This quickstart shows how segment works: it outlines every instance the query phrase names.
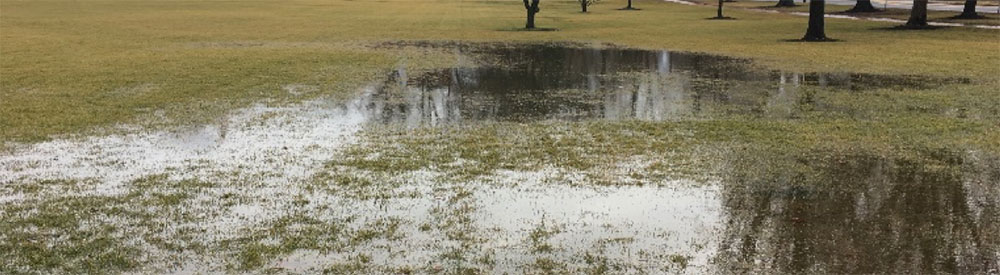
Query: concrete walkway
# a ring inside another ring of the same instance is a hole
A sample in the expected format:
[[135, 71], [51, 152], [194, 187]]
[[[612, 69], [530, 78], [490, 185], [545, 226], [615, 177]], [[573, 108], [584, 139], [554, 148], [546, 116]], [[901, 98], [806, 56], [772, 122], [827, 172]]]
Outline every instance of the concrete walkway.
[[[891, 18], [869, 17], [856, 17], [848, 15], [827, 13], [824, 17], [829, 18], [835, 18], [855, 20], [861, 20], [887, 22], [899, 23], [901, 24], [907, 21]], [[986, 29], [1000, 29], [1000, 26], [989, 25], [967, 24], [940, 22], [928, 22], [929, 25], [936, 26], [967, 27]], [[788, 14], [798, 16], [809, 16], [808, 12], [785, 12], [769, 9], [743, 8], [745, 10], [750, 10], [758, 12]], [[663, 0], [663, 1], [687, 5], [703, 5], [710, 6], [710, 4], [692, 2], [689, 0]], [[857, 0], [825, 0], [829, 3], [844, 5], [853, 5]], [[982, 13], [989, 13], [981, 7], [977, 7], [977, 12]], [[761, 2], [778, 2], [775, 0], [753, 0]], [[904, 1], [893, 1], [889, 0], [889, 7], [893, 9], [892, 2], [906, 2]], [[874, 3], [885, 3], [883, 2], [875, 2], [881, 0], [872, 0], [875, 7], [882, 8]], [[954, 6], [959, 7], [959, 12], [963, 6], [957, 5], [953, 5], [941, 4], [945, 6]], [[997, 8], [995, 6], [987, 8]], [[908, 5], [905, 9], [909, 9]], [[929, 4], [929, 9], [931, 8]]]
[[[912, 6], [912, 1], [898, 0], [871, 0], [873, 5], [878, 9], [882, 9], [886, 7], [894, 9], [910, 9]], [[963, 5], [950, 4], [944, 3], [936, 3], [932, 2], [928, 4], [928, 10], [947, 11], [952, 11], [959, 12], [963, 11], [964, 7]], [[980, 4], [977, 8], [977, 12], [982, 13], [997, 13], [997, 6], [986, 6], [981, 2], [988, 2], [979, 0]], [[842, 5], [846, 5], [851, 6], [855, 4], [856, 0], [825, 0], [827, 4]], [[775, 0], [755, 0], [753, 1], [766, 2], [778, 2]], [[795, 2], [799, 2], [802, 0], [798, 0]]]

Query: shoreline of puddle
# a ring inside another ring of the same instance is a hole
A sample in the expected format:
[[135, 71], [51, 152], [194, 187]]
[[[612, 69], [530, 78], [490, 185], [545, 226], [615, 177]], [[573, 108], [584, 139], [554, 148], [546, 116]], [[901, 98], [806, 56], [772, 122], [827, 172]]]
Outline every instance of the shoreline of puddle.
[[[896, 258], [906, 266], [890, 270], [919, 272], [929, 260], [989, 260], [992, 235], [998, 202], [988, 196], [997, 193], [990, 159], [981, 160], [984, 172], [934, 180], [935, 174], [885, 161], [833, 168], [866, 175], [844, 190], [835, 188], [768, 185], [769, 178], [744, 185], [742, 178], [699, 181], [669, 180], [646, 185], [584, 186], [565, 184], [565, 177], [586, 181], [580, 175], [554, 167], [536, 171], [494, 171], [485, 179], [456, 183], [439, 180], [434, 170], [397, 175], [404, 184], [389, 190], [417, 195], [375, 199], [356, 199], [347, 194], [307, 192], [302, 188], [343, 147], [360, 143], [356, 134], [373, 125], [408, 129], [498, 122], [527, 123], [542, 121], [672, 121], [713, 118], [720, 113], [745, 113], [765, 119], [793, 118], [805, 92], [836, 92], [870, 88], [865, 83], [889, 83], [889, 87], [924, 88], [922, 83], [907, 83], [914, 78], [855, 74], [808, 74], [774, 71], [739, 73], [742, 64], [713, 64], [710, 55], [625, 49], [590, 49], [545, 45], [501, 47], [499, 55], [511, 62], [510, 67], [461, 67], [413, 74], [399, 67], [382, 81], [363, 87], [360, 97], [345, 103], [320, 99], [283, 107], [256, 106], [238, 110], [219, 123], [168, 131], [48, 141], [0, 156], [1, 183], [73, 179], [97, 184], [80, 193], [2, 194], [0, 205], [71, 196], [117, 196], [131, 188], [132, 181], [151, 175], [164, 174], [171, 180], [194, 179], [221, 183], [220, 190], [248, 196], [245, 203], [222, 207], [222, 214], [193, 226], [214, 227], [205, 238], [209, 240], [264, 226], [290, 212], [309, 209], [319, 218], [336, 222], [345, 217], [361, 217], [352, 227], [387, 219], [401, 221], [402, 239], [377, 239], [340, 253], [299, 250], [275, 258], [263, 267], [306, 272], [328, 269], [331, 262], [355, 262], [359, 254], [366, 254], [368, 264], [385, 268], [410, 267], [430, 272], [459, 272], [463, 266], [494, 272], [530, 272], [539, 261], [563, 263], [562, 268], [577, 272], [589, 268], [594, 258], [626, 272], [664, 272], [697, 273], [738, 270], [799, 272], [810, 266], [842, 271], [853, 269], [836, 265], [838, 255], [816, 255], [803, 258], [802, 246], [811, 249], [835, 248], [820, 232], [832, 232], [849, 239], [850, 227], [887, 228], [898, 234], [912, 234], [913, 242], [934, 242], [931, 237], [906, 226], [928, 226], [917, 215], [966, 220], [974, 224], [928, 229], [935, 234], [953, 234], [955, 255], [937, 254], [927, 260]], [[905, 240], [868, 244], [888, 236], [868, 235], [843, 246], [854, 253], [886, 256], [875, 244], [901, 249], [915, 245]], [[987, 262], [979, 270], [970, 262], [955, 262], [954, 266], [931, 265], [929, 271], [994, 271], [997, 264]], [[493, 264], [451, 259], [453, 250], [492, 260]], [[182, 269], [173, 272], [215, 272], [214, 258], [193, 263], [210, 267]], [[886, 266], [861, 266], [857, 271], [888, 271]], [[910, 202], [946, 208], [940, 212], [921, 208]], [[294, 205], [301, 195], [307, 198], [306, 205]], [[470, 234], [471, 241], [448, 236]], [[845, 223], [822, 220], [833, 215]], [[510, 90], [512, 78], [522, 82]], [[555, 63], [539, 56], [557, 56]], [[794, 232], [812, 232], [816, 235], [800, 236]], [[891, 220], [884, 223], [871, 220], [885, 217]], [[976, 156], [959, 156], [972, 162]]]
[[[273, 107], [260, 104], [234, 111], [220, 122], [165, 130], [90, 137], [60, 139], [17, 146], [14, 151], [0, 154], [0, 165], [5, 171], [0, 182], [11, 182], [29, 179], [66, 177], [122, 184], [145, 174], [165, 173], [187, 166], [219, 165], [222, 169], [245, 166], [256, 172], [275, 170], [285, 162], [296, 168], [288, 176], [300, 179], [307, 176], [304, 166], [314, 166], [331, 155], [334, 148], [350, 143], [355, 133], [372, 124], [409, 129], [490, 122], [579, 121], [671, 121], [714, 118], [717, 112], [751, 114], [765, 119], [793, 117], [805, 89], [864, 90], [877, 83], [886, 87], [919, 89], [952, 83], [969, 83], [968, 79], [939, 78], [922, 80], [915, 76], [894, 76], [842, 73], [790, 73], [752, 68], [749, 60], [685, 52], [651, 51], [622, 48], [581, 48], [556, 44], [502, 46], [495, 48], [459, 44], [457, 49], [466, 49], [473, 56], [491, 55], [515, 64], [496, 66], [460, 67], [409, 74], [404, 67], [396, 68], [385, 80], [362, 87], [359, 97], [341, 103], [326, 99], [316, 99], [293, 105]], [[254, 168], [257, 159], [278, 163]], [[290, 84], [285, 86], [306, 90], [308, 85]], [[763, 101], [752, 98], [764, 93]], [[296, 163], [304, 159], [312, 164]], [[439, 47], [432, 44], [417, 47]]]

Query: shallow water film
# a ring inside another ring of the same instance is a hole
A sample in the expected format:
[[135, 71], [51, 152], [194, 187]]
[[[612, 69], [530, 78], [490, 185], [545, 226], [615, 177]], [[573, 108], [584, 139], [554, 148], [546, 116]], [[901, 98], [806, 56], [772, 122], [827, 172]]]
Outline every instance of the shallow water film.
[[[968, 79], [843, 73], [812, 73], [763, 68], [749, 60], [703, 54], [563, 44], [465, 44], [393, 43], [374, 47], [386, 51], [413, 48], [443, 52], [456, 59], [454, 68], [412, 69], [403, 62], [379, 80], [358, 88], [357, 97], [347, 100], [321, 98], [282, 107], [264, 103], [232, 112], [215, 123], [101, 136], [71, 137], [18, 146], [0, 154], [0, 259], [0, 273], [345, 273], [626, 273], [939, 273], [988, 274], [1000, 271], [1000, 156], [966, 141], [979, 136], [933, 136], [937, 128], [910, 124], [916, 117], [972, 131], [997, 119], [996, 105], [913, 104], [905, 99], [924, 95], [932, 87], [968, 85]], [[290, 83], [282, 88], [292, 93], [313, 87]]]
[[734, 113], [769, 116], [794, 116], [796, 105], [808, 104], [810, 93], [817, 90], [852, 91], [881, 88], [908, 88], [929, 87], [965, 81], [961, 79], [939, 79], [916, 76], [890, 76], [848, 73], [801, 73], [767, 70], [754, 67], [749, 60], [691, 53], [610, 48], [579, 48], [562, 45], [541, 45], [492, 48], [486, 47], [458, 47], [457, 52], [483, 57], [488, 65], [451, 68], [419, 73], [408, 72], [404, 66], [396, 70], [382, 83], [373, 85], [362, 103], [373, 122], [417, 127], [495, 121], [528, 122], [553, 119], [569, 121], [592, 120], [672, 120], [710, 117]]

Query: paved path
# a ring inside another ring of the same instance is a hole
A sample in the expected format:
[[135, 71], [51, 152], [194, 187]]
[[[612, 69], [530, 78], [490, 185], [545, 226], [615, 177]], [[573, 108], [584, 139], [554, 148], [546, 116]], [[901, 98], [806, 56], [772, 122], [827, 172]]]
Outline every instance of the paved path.
[[[912, 1], [898, 0], [871, 0], [873, 5], [877, 8], [881, 9], [887, 7], [897, 9], [910, 9], [912, 6]], [[942, 3], [936, 3], [932, 2], [928, 4], [928, 10], [947, 11], [954, 11], [959, 12], [963, 11], [964, 6], [962, 5]], [[988, 1], [980, 1], [980, 6], [977, 6], [977, 12], [982, 13], [997, 13], [997, 6], [985, 6], [981, 4]], [[825, 0], [827, 4], [844, 5], [853, 5], [857, 2], [854, 0]], [[770, 2], [778, 2], [775, 0], [755, 0], [753, 1]], [[801, 0], [797, 0], [796, 2], [802, 1]]]
[[[825, 18], [836, 18], [856, 20], [879, 21], [884, 22], [905, 23], [906, 20], [895, 19], [891, 18], [869, 17], [856, 17], [848, 15], [826, 13]], [[968, 27], [986, 29], [1000, 29], [1000, 26], [989, 25], [967, 24], [940, 22], [928, 22], [929, 25], [936, 26]], [[783, 12], [772, 9], [743, 8], [749, 10], [760, 12], [789, 14], [799, 16], [809, 16], [808, 12]], [[704, 3], [692, 2], [688, 0], [663, 0], [663, 1], [687, 5], [711, 5]], [[857, 0], [825, 0], [837, 4], [843, 3], [854, 4]], [[979, 6], [976, 12], [983, 13], [990, 12]], [[776, 0], [753, 0], [763, 2], [776, 2]], [[897, 1], [889, 0], [889, 7], [893, 7], [893, 2], [903, 2]], [[874, 5], [879, 6], [874, 3], [885, 3], [878, 0], [872, 0]], [[940, 4], [946, 6], [958, 6], [960, 12], [962, 6], [954, 5]], [[992, 9], [997, 7], [988, 7]]]

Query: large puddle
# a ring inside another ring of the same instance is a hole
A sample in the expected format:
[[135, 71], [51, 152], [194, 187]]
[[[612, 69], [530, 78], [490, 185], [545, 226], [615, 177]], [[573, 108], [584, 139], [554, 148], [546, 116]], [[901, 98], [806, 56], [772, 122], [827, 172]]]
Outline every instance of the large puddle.
[[[498, 121], [522, 122], [544, 120], [671, 120], [712, 117], [739, 114], [773, 117], [793, 117], [795, 110], [809, 104], [805, 90], [830, 92], [890, 88], [925, 88], [946, 83], [966, 81], [961, 79], [931, 79], [921, 76], [892, 76], [850, 73], [800, 73], [765, 70], [753, 66], [749, 60], [691, 53], [610, 48], [580, 48], [561, 45], [536, 45], [493, 48], [462, 47], [457, 53], [482, 57], [487, 65], [463, 67], [416, 73], [401, 67], [389, 75], [386, 81], [369, 87], [361, 107], [373, 122], [414, 127]], [[805, 106], [812, 110], [821, 106]]]
[[[132, 181], [161, 173], [174, 180], [197, 179], [218, 183], [214, 194], [237, 194], [239, 204], [215, 202], [212, 194], [193, 194], [207, 199], [192, 212], [206, 211], [201, 220], [174, 225], [199, 229], [208, 247], [239, 232], [254, 232], [293, 212], [349, 227], [390, 224], [394, 234], [333, 249], [299, 247], [270, 259], [261, 267], [306, 272], [355, 267], [392, 273], [411, 268], [423, 273], [464, 271], [526, 273], [542, 271], [640, 273], [997, 273], [1000, 262], [1000, 169], [996, 158], [974, 152], [961, 152], [938, 165], [868, 155], [844, 156], [829, 162], [788, 160], [811, 171], [771, 169], [783, 165], [764, 156], [730, 155], [714, 181], [672, 180], [644, 186], [586, 186], [584, 177], [556, 166], [540, 171], [502, 171], [460, 183], [443, 180], [429, 167], [417, 172], [401, 173], [375, 185], [397, 182], [383, 198], [360, 198], [347, 193], [306, 191], [316, 173], [345, 145], [357, 142], [355, 133], [367, 126], [417, 128], [492, 122], [655, 120], [702, 120], [734, 115], [747, 119], [794, 119], [801, 111], [827, 108], [810, 100], [815, 93], [842, 93], [876, 89], [920, 89], [962, 80], [846, 73], [824, 74], [762, 70], [746, 60], [691, 53], [558, 45], [500, 46], [480, 45], [448, 47], [479, 65], [418, 72], [400, 66], [381, 81], [365, 87], [360, 97], [345, 104], [319, 100], [283, 107], [256, 106], [241, 110], [215, 124], [168, 131], [59, 140], [28, 145], [0, 157], [0, 204], [7, 206], [36, 203], [66, 196], [116, 196], [134, 188]], [[226, 261], [202, 255], [172, 263], [170, 255], [148, 255], [154, 270], [180, 272], [221, 271]], [[89, 182], [82, 191], [66, 194], [56, 187], [48, 192], [25, 192], [22, 184], [65, 179]], [[266, 244], [295, 238], [279, 232], [260, 242]], [[10, 215], [30, 216], [32, 211]]]
[[[722, 195], [726, 216], [725, 229], [719, 235], [722, 240], [716, 257], [727, 269], [741, 272], [818, 273], [853, 274], [861, 273], [926, 274], [936, 273], [985, 274], [997, 272], [1000, 265], [1000, 242], [996, 239], [1000, 231], [1000, 187], [1000, 170], [995, 159], [983, 159], [977, 153], [962, 157], [953, 157], [947, 161], [962, 163], [956, 171], [950, 166], [886, 159], [870, 155], [834, 156], [828, 161], [804, 162], [820, 176], [810, 181], [805, 174], [788, 170], [757, 177], [743, 172], [731, 173], [724, 181]], [[759, 158], [748, 158], [733, 171], [760, 165]], [[767, 168], [755, 167], [748, 170], [761, 172]]]

